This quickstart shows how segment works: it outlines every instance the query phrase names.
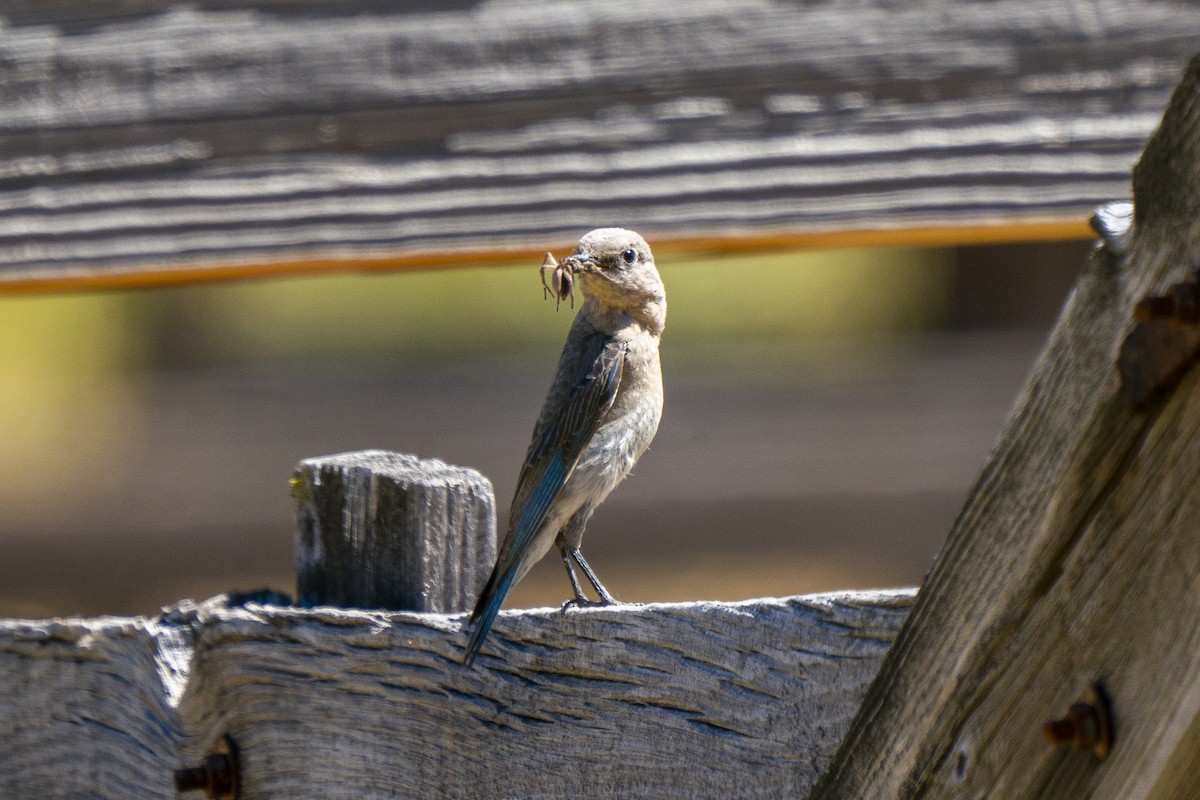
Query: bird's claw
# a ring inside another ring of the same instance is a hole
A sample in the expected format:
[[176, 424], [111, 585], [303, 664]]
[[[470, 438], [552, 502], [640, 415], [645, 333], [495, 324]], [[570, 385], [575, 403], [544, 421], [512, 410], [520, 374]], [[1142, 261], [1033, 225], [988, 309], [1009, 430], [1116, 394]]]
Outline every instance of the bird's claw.
[[616, 604], [616, 600], [594, 600], [584, 597], [576, 597], [564, 601], [561, 606], [561, 613], [565, 615], [570, 609], [594, 608], [604, 607]]

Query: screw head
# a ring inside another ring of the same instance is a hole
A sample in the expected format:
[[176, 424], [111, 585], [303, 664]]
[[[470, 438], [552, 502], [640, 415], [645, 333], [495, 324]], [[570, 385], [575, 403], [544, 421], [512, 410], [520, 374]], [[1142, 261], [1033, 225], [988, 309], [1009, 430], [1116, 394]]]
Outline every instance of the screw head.
[[1102, 760], [1109, 754], [1113, 740], [1113, 721], [1110, 702], [1101, 684], [1095, 683], [1085, 691], [1079, 702], [1070, 706], [1065, 717], [1049, 721], [1043, 727], [1043, 736], [1051, 744], [1069, 743], [1075, 751], [1091, 750], [1096, 757]]
[[236, 800], [238, 788], [238, 765], [236, 745], [231, 737], [226, 734], [214, 745], [213, 752], [206, 756], [203, 763], [199, 766], [177, 769], [174, 774], [175, 787], [178, 792], [185, 792], [203, 790], [207, 798], [219, 798], [223, 800]]

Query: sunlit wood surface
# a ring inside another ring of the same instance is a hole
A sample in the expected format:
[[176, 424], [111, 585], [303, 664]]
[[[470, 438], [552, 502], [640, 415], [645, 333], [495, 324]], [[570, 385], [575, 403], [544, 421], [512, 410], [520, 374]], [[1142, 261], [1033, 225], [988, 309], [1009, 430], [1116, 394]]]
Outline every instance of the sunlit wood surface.
[[0, 776], [12, 797], [179, 797], [170, 783], [174, 769], [202, 762], [220, 735], [232, 734], [240, 757], [240, 797], [471, 798], [563, 797], [764, 798], [805, 795], [828, 760], [912, 602], [912, 591], [848, 593], [744, 602], [626, 605], [562, 615], [556, 610], [502, 614], [484, 653], [471, 669], [459, 663], [463, 638], [458, 617], [438, 614], [389, 613], [324, 607], [310, 610], [249, 604], [230, 608], [221, 596], [203, 604], [184, 602], [156, 617], [0, 621], [0, 726], [6, 745]]

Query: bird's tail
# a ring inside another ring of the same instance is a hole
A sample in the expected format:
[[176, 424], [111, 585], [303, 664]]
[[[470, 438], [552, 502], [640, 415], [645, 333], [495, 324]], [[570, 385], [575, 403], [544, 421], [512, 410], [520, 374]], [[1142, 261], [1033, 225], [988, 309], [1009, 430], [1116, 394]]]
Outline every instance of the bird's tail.
[[483, 591], [471, 616], [470, 621], [473, 626], [463, 660], [464, 665], [470, 666], [478, 653], [499, 611], [504, 598], [512, 584], [515, 572], [510, 571], [497, 581], [494, 573]]

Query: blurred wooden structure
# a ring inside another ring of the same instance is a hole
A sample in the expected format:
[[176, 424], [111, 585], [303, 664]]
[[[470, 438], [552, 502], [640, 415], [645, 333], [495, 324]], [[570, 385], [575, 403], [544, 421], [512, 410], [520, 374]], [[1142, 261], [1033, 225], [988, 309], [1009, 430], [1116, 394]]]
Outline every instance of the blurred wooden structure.
[[[1190, 798], [1199, 779], [1198, 549], [1200, 380], [1181, 351], [1177, 382], [1143, 404], [1127, 402], [1116, 365], [1159, 358], [1195, 320], [1156, 320], [1153, 336], [1129, 339], [1136, 302], [1189, 275], [1200, 260], [1200, 58], [1194, 59], [1133, 175], [1134, 206], [1111, 206], [1095, 222], [1103, 238], [921, 594], [893, 593], [504, 614], [475, 669], [462, 669], [460, 619], [447, 615], [281, 607], [255, 598], [184, 602], [155, 618], [0, 622], [0, 787], [15, 796], [172, 797], [171, 771], [201, 760], [226, 733], [235, 738], [241, 797], [589, 796]], [[1084, 206], [1126, 193], [1126, 170], [1197, 27], [1192, 5], [1092, 2], [1059, 9], [1005, 1], [911, 6], [673, 5], [492, 5], [405, 16], [367, 5], [210, 2], [188, 7], [15, 2], [5, 9], [0, 269], [11, 290], [175, 281], [304, 269], [443, 263], [565, 239], [606, 211], [660, 238], [689, 243], [921, 239], [1068, 234]], [[1105, 760], [1042, 742], [1042, 724], [1100, 685], [1115, 727]]]
[[155, 0], [87, 4], [78, 0], [14, 0], [0, 11], [0, 291], [124, 286], [322, 270], [452, 265], [538, 255], [599, 224], [628, 224], [654, 240], [656, 249], [1021, 240], [1086, 236], [1083, 221], [1097, 203], [1127, 196], [1127, 173], [1200, 31], [1200, 7], [1163, 0], [1095, 0], [1066, 4], [1003, 0], [945, 3], [617, 2], [407, 4], [207, 0], [181, 5]]

